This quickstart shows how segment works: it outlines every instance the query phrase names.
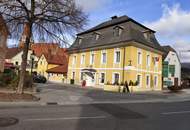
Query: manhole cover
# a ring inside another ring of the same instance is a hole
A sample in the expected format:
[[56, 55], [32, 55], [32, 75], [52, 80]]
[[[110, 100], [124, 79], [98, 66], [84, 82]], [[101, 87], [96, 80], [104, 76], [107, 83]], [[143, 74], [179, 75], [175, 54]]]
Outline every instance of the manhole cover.
[[0, 117], [0, 127], [5, 127], [17, 124], [19, 121], [18, 119], [10, 117]]

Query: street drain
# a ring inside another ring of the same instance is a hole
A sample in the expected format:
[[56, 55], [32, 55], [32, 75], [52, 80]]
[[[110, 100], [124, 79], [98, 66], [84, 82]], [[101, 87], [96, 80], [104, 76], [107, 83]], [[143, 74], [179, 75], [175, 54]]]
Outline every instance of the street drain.
[[9, 117], [0, 117], [0, 127], [5, 127], [17, 124], [19, 121], [17, 118]]
[[48, 102], [45, 104], [50, 105], [58, 105], [58, 103], [56, 102]]

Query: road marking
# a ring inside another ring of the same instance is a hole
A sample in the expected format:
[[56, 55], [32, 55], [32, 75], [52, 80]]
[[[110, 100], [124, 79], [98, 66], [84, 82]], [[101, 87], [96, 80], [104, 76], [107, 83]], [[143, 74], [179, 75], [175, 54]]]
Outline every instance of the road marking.
[[44, 118], [30, 119], [26, 119], [23, 121], [50, 121], [63, 120], [73, 120], [86, 119], [102, 119], [107, 117], [105, 116], [96, 116], [92, 117], [72, 117], [58, 118]]
[[166, 112], [161, 114], [166, 115], [179, 114], [183, 114], [190, 113], [190, 111], [179, 111], [177, 112]]

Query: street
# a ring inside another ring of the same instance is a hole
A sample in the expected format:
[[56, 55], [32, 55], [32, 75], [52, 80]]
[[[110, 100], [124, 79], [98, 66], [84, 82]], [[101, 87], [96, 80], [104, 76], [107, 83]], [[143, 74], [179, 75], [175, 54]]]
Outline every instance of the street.
[[100, 89], [90, 88], [82, 88], [78, 86], [73, 86], [51, 83], [46, 84], [38, 84], [37, 88], [41, 91], [35, 94], [42, 99], [34, 105], [31, 103], [18, 103], [18, 105], [0, 105], [0, 130], [70, 130], [166, 130], [189, 130], [190, 128], [189, 122], [190, 118], [190, 101], [183, 101], [184, 97], [187, 100], [189, 97], [189, 90], [184, 90], [184, 92], [178, 93], [149, 92], [143, 93], [117, 93], [105, 92]]
[[190, 128], [189, 122], [190, 118], [190, 102], [183, 102], [179, 103], [151, 103], [129, 104], [100, 104], [78, 105], [73, 105], [59, 106], [53, 105], [34, 107], [18, 107], [12, 108], [0, 107], [0, 117], [10, 117], [17, 118], [18, 122], [14, 125], [5, 127], [0, 127], [0, 129], [5, 130], [166, 130], [189, 130]]

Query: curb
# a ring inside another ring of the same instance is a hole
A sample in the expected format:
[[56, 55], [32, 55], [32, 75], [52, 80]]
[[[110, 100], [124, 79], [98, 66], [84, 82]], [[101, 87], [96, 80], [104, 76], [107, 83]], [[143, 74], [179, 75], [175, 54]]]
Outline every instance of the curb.
[[49, 106], [63, 106], [72, 105], [70, 106], [79, 105], [83, 105], [100, 104], [132, 104], [149, 103], [166, 103], [183, 102], [190, 101], [190, 99], [183, 99], [179, 100], [175, 99], [176, 100], [171, 100], [165, 99], [167, 100], [159, 99], [156, 99], [152, 100], [143, 100], [127, 101], [100, 101], [84, 102], [0, 102], [0, 108], [13, 107], [32, 107]]

